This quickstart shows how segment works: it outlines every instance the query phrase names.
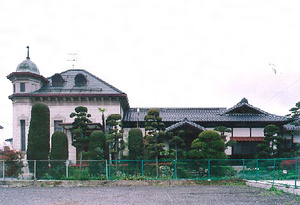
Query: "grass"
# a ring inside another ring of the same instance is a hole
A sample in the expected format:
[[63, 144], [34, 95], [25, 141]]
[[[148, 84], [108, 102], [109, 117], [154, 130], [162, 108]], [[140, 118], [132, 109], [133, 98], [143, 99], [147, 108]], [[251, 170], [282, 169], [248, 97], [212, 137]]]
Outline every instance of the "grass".
[[204, 180], [200, 180], [196, 182], [198, 183], [196, 184], [201, 185], [220, 186], [246, 186], [246, 182], [243, 180], [214, 180], [210, 181]]

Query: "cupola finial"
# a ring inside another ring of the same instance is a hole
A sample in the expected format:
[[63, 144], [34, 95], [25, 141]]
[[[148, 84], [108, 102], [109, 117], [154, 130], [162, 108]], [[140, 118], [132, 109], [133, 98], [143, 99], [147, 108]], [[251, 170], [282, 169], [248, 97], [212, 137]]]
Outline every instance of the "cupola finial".
[[29, 60], [30, 59], [29, 54], [29, 46], [27, 46], [27, 59]]

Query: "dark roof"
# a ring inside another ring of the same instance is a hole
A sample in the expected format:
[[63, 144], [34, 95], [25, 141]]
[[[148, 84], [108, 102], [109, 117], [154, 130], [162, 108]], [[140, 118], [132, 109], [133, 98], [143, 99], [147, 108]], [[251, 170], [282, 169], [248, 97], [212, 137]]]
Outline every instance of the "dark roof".
[[3, 129], [3, 126], [0, 125], [0, 129]]
[[[73, 69], [65, 71], [59, 74], [63, 78], [64, 82], [61, 86], [52, 86], [52, 76], [48, 78], [49, 82], [49, 83], [44, 86], [40, 89], [34, 92], [34, 94], [71, 94], [69, 93], [76, 94], [96, 94], [111, 95], [109, 94], [116, 95], [122, 95], [126, 94], [118, 89], [97, 77], [90, 73], [84, 70], [78, 69]], [[80, 86], [76, 86], [75, 83], [75, 77], [79, 74], [81, 74], [86, 78], [87, 82], [85, 85]], [[54, 76], [57, 75], [56, 73]]]
[[251, 114], [263, 114], [268, 115], [268, 113], [260, 109], [249, 104], [247, 99], [245, 98], [243, 98], [239, 103], [225, 111], [224, 114], [239, 114], [241, 113], [246, 114], [244, 113]]
[[296, 120], [293, 122], [287, 124], [283, 126], [284, 130], [289, 131], [300, 131], [300, 119], [299, 119], [297, 120]]
[[202, 131], [206, 130], [205, 128], [195, 123], [190, 121], [186, 118], [183, 119], [183, 120], [168, 127], [167, 127], [165, 131], [168, 132], [172, 130], [176, 129], [184, 125], [188, 125], [196, 128]]
[[[186, 118], [188, 120], [194, 122], [248, 122], [286, 122], [287, 118], [286, 117], [274, 115], [261, 110], [253, 106], [248, 104], [248, 102], [242, 102], [233, 107], [229, 109], [223, 108], [157, 108], [160, 112], [160, 116], [164, 122], [179, 122]], [[130, 108], [124, 115], [123, 122], [129, 122], [144, 121], [144, 118], [150, 108], [139, 108], [139, 113], [137, 112], [137, 108]]]

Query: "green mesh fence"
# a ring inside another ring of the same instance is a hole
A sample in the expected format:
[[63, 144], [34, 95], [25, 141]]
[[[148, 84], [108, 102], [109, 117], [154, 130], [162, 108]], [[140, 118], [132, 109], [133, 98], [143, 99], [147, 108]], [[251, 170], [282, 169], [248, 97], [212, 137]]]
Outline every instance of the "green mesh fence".
[[232, 159], [220, 160], [216, 159], [204, 160], [191, 160], [187, 159], [181, 160], [112, 160], [86, 160], [73, 162], [60, 160], [45, 160], [41, 161], [33, 160], [29, 161], [25, 160], [21, 164], [3, 160], [0, 161], [0, 176], [3, 180], [7, 178], [20, 179], [57, 179], [80, 180], [148, 180], [167, 179], [165, 180], [182, 179], [211, 180], [236, 179], [243, 179], [263, 182], [267, 183], [283, 185], [287, 187], [293, 187], [298, 188], [298, 183], [300, 179], [299, 172], [300, 158], [282, 158], [280, 159]]

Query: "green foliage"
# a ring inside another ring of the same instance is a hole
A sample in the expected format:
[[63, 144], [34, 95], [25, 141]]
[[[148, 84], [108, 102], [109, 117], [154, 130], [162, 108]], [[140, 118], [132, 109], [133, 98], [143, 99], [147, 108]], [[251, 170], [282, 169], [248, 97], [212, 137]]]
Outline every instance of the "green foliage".
[[128, 134], [128, 143], [129, 155], [129, 159], [134, 160], [139, 159], [143, 159], [143, 146], [144, 148], [143, 141], [143, 134], [141, 130], [137, 128], [133, 128], [132, 130], [131, 128]]
[[88, 123], [92, 122], [87, 118], [91, 117], [91, 115], [87, 113], [88, 111], [87, 107], [79, 106], [75, 108], [75, 112], [73, 112], [70, 114], [70, 118], [74, 118], [74, 122], [72, 124], [72, 145], [82, 151], [82, 150], [86, 150], [88, 147], [89, 141], [89, 137], [87, 132], [88, 130], [87, 122]]
[[118, 114], [113, 114], [109, 115], [106, 121], [106, 124], [108, 128], [108, 138], [107, 142], [109, 143], [109, 153], [113, 154], [112, 155], [112, 159], [114, 160], [118, 160], [119, 159], [119, 155], [122, 155], [124, 148], [125, 150], [125, 145], [124, 143], [122, 129], [121, 116]]
[[65, 166], [66, 161], [68, 158], [69, 151], [68, 150], [68, 140], [66, 134], [60, 131], [57, 131], [52, 134], [51, 148], [50, 158], [51, 162], [51, 169], [50, 174], [55, 178], [59, 178], [65, 174], [65, 172], [66, 164]]
[[264, 129], [264, 133], [265, 137], [263, 141], [258, 145], [259, 152], [257, 156], [257, 158], [278, 158], [283, 157], [284, 153], [280, 151], [282, 151], [284, 149], [283, 138], [280, 134], [280, 130], [278, 126], [271, 124], [272, 125], [267, 125]]
[[219, 133], [215, 131], [211, 130], [206, 130], [199, 134], [199, 138], [195, 139], [192, 143], [191, 146], [192, 150], [188, 153], [189, 157], [195, 159], [227, 159], [227, 155], [225, 153], [226, 146]]
[[163, 139], [165, 135], [164, 129], [164, 122], [163, 124], [162, 119], [159, 115], [159, 110], [157, 109], [151, 109], [149, 110], [148, 110], [147, 114], [144, 119], [145, 119], [145, 128], [146, 132], [145, 141], [145, 157], [149, 159], [158, 158], [159, 158], [161, 154], [164, 150], [163, 149], [164, 146]]
[[23, 173], [22, 169], [24, 166], [22, 161], [24, 157], [23, 153], [20, 151], [16, 151], [12, 150], [7, 146], [5, 146], [4, 149], [3, 153], [3, 157], [5, 161], [5, 168], [6, 166], [5, 172], [5, 176], [8, 177], [13, 177], [17, 178], [19, 175]]
[[175, 156], [173, 157], [177, 160], [178, 158], [182, 159], [186, 157], [186, 153], [183, 149], [186, 145], [183, 139], [185, 137], [185, 133], [184, 130], [180, 130], [174, 134], [173, 132], [168, 132], [169, 145], [170, 149], [169, 151], [170, 155], [171, 156]]
[[105, 170], [105, 164], [98, 160], [105, 160], [106, 158], [106, 139], [105, 135], [102, 131], [98, 130], [96, 130], [91, 133], [90, 138], [89, 152], [90, 160], [93, 160], [89, 162], [89, 172], [92, 176], [96, 176], [99, 175], [100, 170]]
[[[29, 129], [28, 139], [27, 158], [29, 160], [48, 160], [49, 153], [50, 147], [50, 111], [47, 105], [43, 103], [37, 103], [32, 106], [31, 115], [31, 119]], [[45, 174], [47, 170], [47, 162], [42, 162], [38, 168], [37, 173], [37, 178], [38, 178]], [[32, 173], [34, 169], [33, 161], [29, 161], [29, 168]]]
[[233, 147], [237, 142], [233, 140], [228, 140], [230, 141], [226, 142], [226, 137], [227, 137], [226, 133], [231, 133], [232, 131], [231, 129], [224, 126], [218, 126], [214, 128], [214, 130], [220, 133], [222, 139], [224, 140], [226, 148], [227, 147]]
[[296, 106], [294, 107], [289, 110], [291, 112], [287, 115], [286, 116], [291, 118], [292, 120], [294, 119], [298, 119], [300, 116], [300, 102], [298, 102], [294, 105]]
[[68, 158], [69, 151], [68, 150], [68, 142], [67, 135], [63, 132], [59, 131], [55, 131], [52, 136], [51, 147], [50, 159], [53, 160], [67, 160]]

